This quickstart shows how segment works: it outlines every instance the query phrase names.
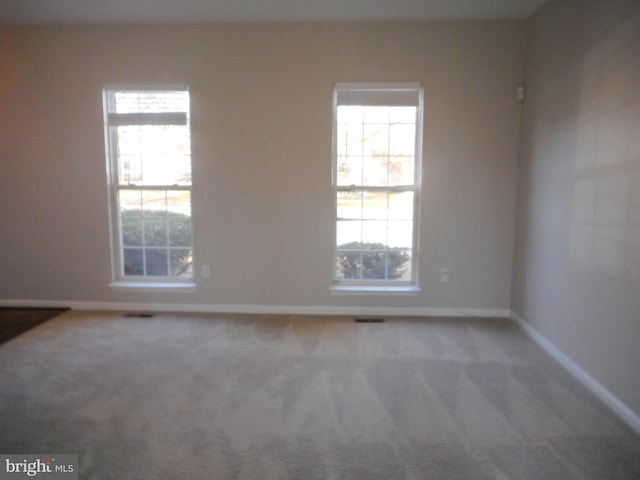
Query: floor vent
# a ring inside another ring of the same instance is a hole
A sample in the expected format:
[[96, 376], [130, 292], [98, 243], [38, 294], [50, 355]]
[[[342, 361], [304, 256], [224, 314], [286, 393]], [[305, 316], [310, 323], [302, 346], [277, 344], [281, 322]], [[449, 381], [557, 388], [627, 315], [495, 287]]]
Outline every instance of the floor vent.
[[154, 314], [150, 313], [127, 313], [123, 316], [125, 317], [132, 318], [150, 318], [154, 316]]
[[355, 322], [358, 323], [382, 323], [386, 322], [384, 318], [355, 318]]

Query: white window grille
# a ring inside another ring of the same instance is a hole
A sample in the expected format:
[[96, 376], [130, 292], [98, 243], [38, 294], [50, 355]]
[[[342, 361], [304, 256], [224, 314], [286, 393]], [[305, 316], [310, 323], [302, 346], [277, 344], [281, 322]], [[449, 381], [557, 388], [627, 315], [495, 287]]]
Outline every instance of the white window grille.
[[114, 281], [167, 282], [188, 281], [193, 279], [193, 258], [191, 208], [191, 159], [189, 113], [189, 93], [186, 87], [152, 88], [120, 88], [116, 87], [103, 90], [110, 194], [110, 212], [112, 220], [112, 253]]
[[418, 211], [420, 187], [423, 92], [419, 84], [336, 84], [334, 91], [333, 183], [335, 205], [335, 235], [334, 284], [344, 286], [417, 286]]

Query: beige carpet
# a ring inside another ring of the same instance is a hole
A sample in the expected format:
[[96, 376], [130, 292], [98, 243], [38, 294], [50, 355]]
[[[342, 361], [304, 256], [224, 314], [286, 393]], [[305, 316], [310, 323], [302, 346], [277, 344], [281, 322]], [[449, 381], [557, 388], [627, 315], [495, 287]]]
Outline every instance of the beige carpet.
[[0, 346], [0, 453], [78, 453], [81, 479], [438, 479], [501, 480], [640, 479], [640, 439], [533, 344], [514, 324], [507, 320], [388, 319], [386, 323], [356, 324], [349, 318], [167, 314], [146, 318], [126, 318], [120, 313], [68, 312]]

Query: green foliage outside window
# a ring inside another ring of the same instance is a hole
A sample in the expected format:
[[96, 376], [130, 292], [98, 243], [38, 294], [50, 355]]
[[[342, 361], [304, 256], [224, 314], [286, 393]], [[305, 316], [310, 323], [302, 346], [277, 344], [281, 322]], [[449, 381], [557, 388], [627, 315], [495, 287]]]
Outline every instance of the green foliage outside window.
[[[144, 271], [143, 266], [144, 262], [148, 275], [181, 276], [190, 269], [192, 264], [191, 233], [191, 220], [188, 215], [164, 210], [144, 210], [134, 209], [123, 211], [121, 215], [122, 243], [124, 250], [124, 266], [126, 275], [142, 275]], [[143, 248], [146, 253], [143, 259]], [[166, 256], [169, 249], [169, 257]]]
[[345, 279], [366, 279], [395, 280], [401, 278], [408, 268], [408, 262], [411, 255], [406, 251], [387, 250], [383, 244], [373, 242], [369, 243], [351, 242], [338, 246], [337, 259], [338, 273]]

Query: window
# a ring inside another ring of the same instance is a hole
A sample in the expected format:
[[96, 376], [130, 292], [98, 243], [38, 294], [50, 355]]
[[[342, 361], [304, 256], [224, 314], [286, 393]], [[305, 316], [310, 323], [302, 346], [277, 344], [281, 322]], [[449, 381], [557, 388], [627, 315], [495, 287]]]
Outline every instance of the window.
[[110, 190], [113, 271], [116, 282], [162, 283], [191, 281], [193, 277], [191, 213], [191, 163], [189, 117], [189, 92], [185, 87], [152, 89], [142, 88], [109, 88], [104, 90], [105, 121]]
[[392, 291], [394, 287], [417, 288], [417, 208], [419, 204], [422, 124], [422, 90], [419, 84], [336, 84], [334, 95], [333, 183], [335, 202], [335, 252], [334, 283], [336, 290], [353, 288], [357, 290], [376, 289]]

